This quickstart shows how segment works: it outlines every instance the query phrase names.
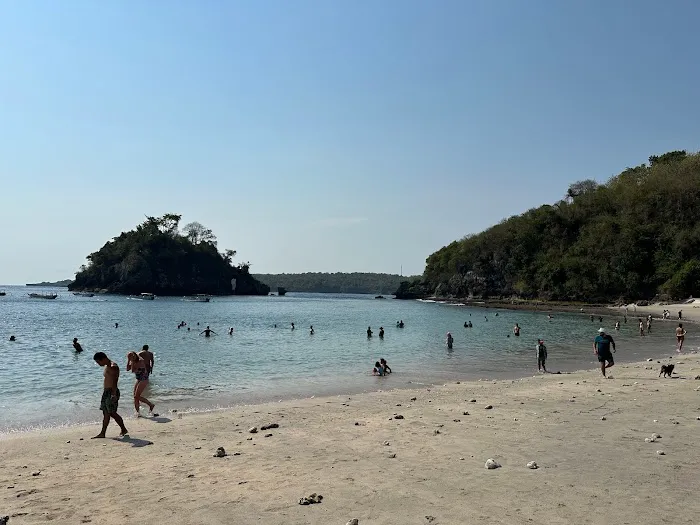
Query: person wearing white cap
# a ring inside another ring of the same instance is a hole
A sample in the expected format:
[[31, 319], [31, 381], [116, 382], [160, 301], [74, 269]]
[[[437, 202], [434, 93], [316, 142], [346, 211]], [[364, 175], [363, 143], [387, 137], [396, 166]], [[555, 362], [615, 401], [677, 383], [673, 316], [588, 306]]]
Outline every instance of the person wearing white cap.
[[604, 328], [601, 327], [598, 331], [598, 336], [595, 337], [593, 348], [595, 354], [596, 354], [601, 365], [601, 371], [603, 376], [606, 377], [606, 368], [614, 367], [614, 360], [610, 348], [612, 343], [612, 352], [616, 352], [615, 344], [613, 338], [605, 332]]

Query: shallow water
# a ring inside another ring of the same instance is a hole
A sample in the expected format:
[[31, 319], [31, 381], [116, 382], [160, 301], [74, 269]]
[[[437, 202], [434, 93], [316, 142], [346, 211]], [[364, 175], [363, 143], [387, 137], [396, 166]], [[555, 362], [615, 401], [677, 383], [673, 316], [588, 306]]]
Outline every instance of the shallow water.
[[[100, 420], [99, 403], [103, 372], [91, 359], [95, 351], [104, 351], [122, 366], [120, 413], [132, 414], [131, 391], [134, 377], [125, 370], [125, 353], [149, 344], [157, 359], [147, 397], [158, 404], [157, 410], [198, 410], [292, 397], [355, 392], [436, 383], [451, 379], [516, 377], [536, 373], [535, 343], [538, 337], [544, 338], [549, 351], [548, 369], [565, 372], [596, 365], [591, 342], [600, 323], [580, 314], [555, 314], [551, 321], [545, 313], [472, 308], [414, 301], [379, 300], [363, 295], [291, 294], [286, 297], [245, 297], [213, 298], [211, 303], [191, 303], [178, 298], [158, 298], [152, 302], [116, 296], [77, 297], [60, 288], [58, 300], [29, 299], [27, 293], [38, 289], [0, 286], [8, 295], [0, 299], [0, 432]], [[619, 361], [632, 361], [675, 353], [674, 322], [655, 321], [652, 337], [639, 338], [633, 318], [617, 333], [612, 330], [615, 318], [611, 314], [602, 325], [615, 334]], [[382, 379], [371, 375], [373, 363], [385, 356], [395, 373]], [[198, 334], [207, 324], [219, 334], [208, 339]], [[77, 336], [86, 352], [76, 355], [70, 342]], [[448, 351], [444, 343], [447, 330], [455, 337], [454, 349]], [[516, 321], [522, 328], [521, 337], [509, 336]], [[697, 341], [691, 334], [686, 341], [687, 349], [697, 348]], [[375, 331], [372, 340], [365, 337], [368, 325]], [[377, 337], [381, 325], [387, 333], [383, 341]], [[176, 328], [183, 319], [192, 331]], [[405, 329], [396, 328], [397, 320], [405, 321]], [[462, 323], [471, 320], [474, 326], [466, 330]], [[234, 336], [227, 336], [228, 327], [235, 327]], [[314, 325], [315, 335], [309, 334], [309, 326]], [[7, 341], [12, 333], [18, 341]], [[293, 320], [298, 329], [289, 329]]]

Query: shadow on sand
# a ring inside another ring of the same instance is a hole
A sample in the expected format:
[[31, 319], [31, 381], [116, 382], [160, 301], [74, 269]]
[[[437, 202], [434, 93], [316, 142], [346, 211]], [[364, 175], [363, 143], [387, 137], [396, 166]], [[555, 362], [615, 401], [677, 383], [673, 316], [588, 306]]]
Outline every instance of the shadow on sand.
[[113, 440], [122, 443], [131, 445], [133, 447], [142, 447], [150, 445], [154, 445], [152, 441], [144, 440], [136, 438], [128, 437], [124, 437], [122, 438], [113, 438]]

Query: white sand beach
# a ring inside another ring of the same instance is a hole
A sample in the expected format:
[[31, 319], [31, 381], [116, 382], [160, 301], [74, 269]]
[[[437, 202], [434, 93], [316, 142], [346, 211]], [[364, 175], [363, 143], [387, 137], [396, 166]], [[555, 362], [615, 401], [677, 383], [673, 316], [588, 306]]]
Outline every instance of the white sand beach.
[[[663, 314], [664, 310], [669, 310], [671, 317], [666, 321], [673, 321], [678, 322], [678, 312], [681, 311], [683, 319], [680, 322], [687, 322], [700, 323], [700, 300], [697, 300], [692, 303], [675, 303], [673, 304], [659, 303], [652, 304], [648, 306], [640, 306], [628, 305], [628, 318], [633, 316], [644, 317], [650, 314], [656, 318], [660, 318]], [[624, 307], [613, 307], [612, 310], [624, 313]]]
[[[342, 525], [356, 517], [361, 525], [398, 524], [566, 524], [696, 523], [700, 514], [697, 435], [700, 428], [699, 356], [675, 355], [662, 361], [677, 364], [674, 379], [658, 378], [660, 365], [656, 361], [614, 366], [614, 379], [603, 379], [598, 369], [563, 375], [550, 374], [513, 381], [453, 382], [442, 387], [280, 402], [197, 415], [165, 415], [157, 421], [127, 419], [131, 440], [91, 440], [97, 427], [80, 427], [7, 436], [0, 441], [0, 516], [10, 515], [10, 525], [47, 523], [113, 525], [149, 523], [175, 525], [195, 524]], [[311, 493], [323, 494], [323, 502], [302, 507], [298, 499]], [[249, 434], [249, 427], [277, 423], [279, 428]], [[502, 467], [488, 471], [483, 465], [491, 457]], [[220, 445], [228, 452], [225, 458], [212, 457]], [[111, 425], [107, 437], [116, 437], [119, 428]], [[122, 397], [123, 412], [128, 414], [129, 398]], [[655, 442], [644, 442], [656, 432], [662, 436]], [[526, 468], [529, 461], [537, 462], [539, 469]]]

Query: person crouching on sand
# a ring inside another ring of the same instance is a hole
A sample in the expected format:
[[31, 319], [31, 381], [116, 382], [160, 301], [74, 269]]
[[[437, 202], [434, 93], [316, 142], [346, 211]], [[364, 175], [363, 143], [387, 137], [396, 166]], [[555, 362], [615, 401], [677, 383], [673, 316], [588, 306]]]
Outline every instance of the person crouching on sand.
[[153, 415], [154, 404], [144, 397], [142, 395], [149, 383], [148, 363], [135, 352], [129, 352], [127, 355], [127, 371], [131, 371], [135, 374], [136, 380], [133, 393], [135, 410], [138, 417], [141, 417], [140, 410], [140, 404], [143, 403], [149, 406], [150, 415]]

